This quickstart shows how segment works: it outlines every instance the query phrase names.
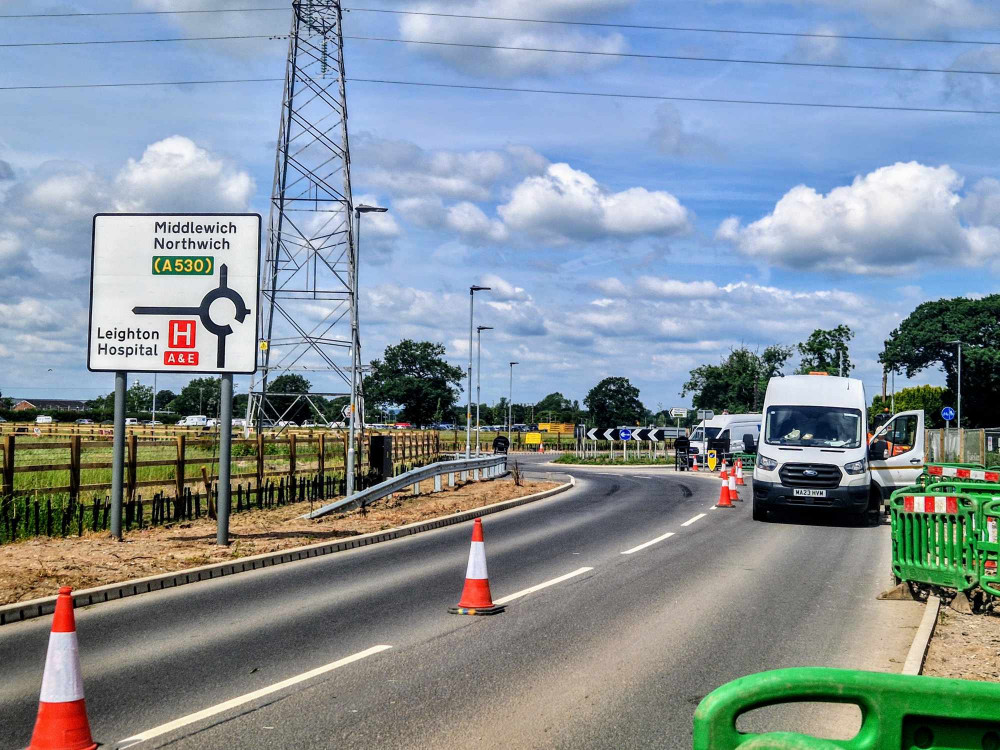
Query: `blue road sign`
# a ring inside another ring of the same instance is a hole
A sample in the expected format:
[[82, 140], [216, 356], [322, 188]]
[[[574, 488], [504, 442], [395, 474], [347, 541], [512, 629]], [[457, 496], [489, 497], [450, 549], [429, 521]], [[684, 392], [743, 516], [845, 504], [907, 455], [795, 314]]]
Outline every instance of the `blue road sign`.
[[630, 440], [632, 435], [631, 430], [627, 429], [621, 429], [619, 432], [619, 436], [620, 440], [625, 441]]
[[954, 410], [951, 406], [947, 406], [942, 409], [941, 414], [942, 419], [946, 421], [950, 421], [954, 420], [956, 415]]

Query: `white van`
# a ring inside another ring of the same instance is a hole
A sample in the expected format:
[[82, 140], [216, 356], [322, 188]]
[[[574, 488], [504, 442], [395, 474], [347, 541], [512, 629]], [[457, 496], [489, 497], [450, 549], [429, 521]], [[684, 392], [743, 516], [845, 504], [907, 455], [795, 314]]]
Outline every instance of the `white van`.
[[205, 427], [208, 423], [208, 418], [203, 415], [191, 415], [185, 417], [178, 422], [176, 426], [183, 427]]
[[50, 424], [54, 423], [54, 419], [50, 416], [44, 415], [36, 416], [35, 424]]
[[742, 442], [746, 434], [752, 435], [755, 442], [759, 439], [762, 418], [761, 414], [721, 414], [699, 424], [692, 432], [690, 436], [690, 453], [702, 455], [707, 452], [707, 440], [730, 440], [732, 452], [742, 450]]
[[903, 412], [895, 416], [882, 427], [869, 444], [867, 433], [867, 403], [862, 382], [857, 379], [818, 375], [795, 375], [770, 379], [765, 397], [763, 425], [753, 477], [753, 520], [764, 521], [769, 509], [780, 507], [815, 507], [840, 509], [857, 514], [880, 512], [883, 499], [896, 489], [915, 483], [923, 466], [924, 416], [922, 411]]

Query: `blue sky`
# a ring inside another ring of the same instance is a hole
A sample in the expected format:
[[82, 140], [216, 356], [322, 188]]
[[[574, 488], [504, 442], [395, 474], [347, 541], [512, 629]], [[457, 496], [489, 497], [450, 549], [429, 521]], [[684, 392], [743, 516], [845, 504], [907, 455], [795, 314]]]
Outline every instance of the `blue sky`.
[[[718, 360], [733, 346], [795, 345], [817, 328], [847, 323], [858, 333], [851, 352], [870, 395], [881, 386], [877, 354], [891, 329], [924, 299], [995, 292], [1000, 235], [997, 116], [651, 101], [408, 87], [355, 82], [348, 85], [354, 197], [390, 207], [385, 217], [366, 217], [362, 248], [362, 332], [367, 360], [404, 336], [442, 342], [457, 365], [467, 358], [467, 286], [486, 282], [496, 290], [478, 298], [477, 323], [497, 327], [483, 338], [483, 397], [488, 403], [507, 393], [507, 361], [517, 359], [515, 401], [534, 401], [555, 390], [579, 400], [604, 375], [629, 376], [649, 407], [683, 405], [679, 392], [690, 368]], [[123, 89], [0, 91], [0, 350], [4, 396], [86, 397], [111, 390], [111, 376], [85, 371], [91, 214], [111, 210], [267, 211], [281, 93], [281, 82]], [[344, 19], [347, 35], [697, 57], [947, 69], [1000, 70], [997, 8], [974, 0], [811, 0], [793, 3], [620, 0], [372, 0], [355, 6], [606, 23], [964, 40], [970, 43], [910, 43], [461, 20], [352, 11]], [[999, 76], [819, 68], [468, 49], [347, 40], [347, 77], [675, 96], [994, 110]], [[259, 40], [0, 48], [0, 86], [238, 78], [282, 78], [287, 41]], [[0, 43], [287, 33], [291, 11], [2, 20]], [[244, 0], [6, 0], [0, 8], [6, 14], [263, 7], [285, 4]], [[159, 384], [178, 389], [186, 379], [163, 376]], [[914, 381], [941, 383], [941, 373], [927, 372]]]

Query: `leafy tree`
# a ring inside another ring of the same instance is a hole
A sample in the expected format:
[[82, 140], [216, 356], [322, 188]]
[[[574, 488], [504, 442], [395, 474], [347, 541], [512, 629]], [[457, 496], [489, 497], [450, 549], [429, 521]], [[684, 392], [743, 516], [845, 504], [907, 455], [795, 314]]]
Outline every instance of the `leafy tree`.
[[304, 421], [314, 421], [318, 419], [317, 409], [324, 413], [327, 407], [326, 398], [311, 396], [310, 399], [315, 406], [311, 405], [309, 400], [293, 395], [272, 395], [276, 394], [307, 394], [311, 388], [311, 383], [304, 376], [293, 374], [285, 374], [279, 376], [269, 383], [267, 387], [268, 395], [267, 399], [268, 409], [267, 417], [292, 421], [300, 424]]
[[182, 389], [180, 393], [169, 405], [172, 410], [184, 416], [193, 415], [215, 416], [221, 401], [221, 378], [203, 377], [193, 379]]
[[939, 366], [946, 374], [947, 389], [952, 393], [957, 393], [957, 345], [950, 342], [962, 340], [962, 405], [963, 427], [991, 426], [1000, 424], [1000, 401], [995, 397], [1000, 388], [1000, 295], [991, 295], [980, 299], [954, 298], [922, 303], [891, 333], [880, 359], [887, 371], [903, 371], [909, 378], [932, 366]]
[[383, 359], [371, 361], [371, 374], [364, 379], [364, 390], [369, 408], [397, 406], [402, 407], [401, 416], [402, 420], [421, 426], [432, 422], [437, 411], [446, 412], [451, 411], [457, 401], [463, 373], [461, 369], [451, 365], [444, 359], [445, 349], [443, 345], [425, 341], [421, 342], [405, 339], [398, 344], [386, 348]]
[[742, 347], [732, 350], [719, 365], [703, 365], [690, 371], [688, 381], [683, 385], [681, 395], [694, 394], [692, 402], [695, 409], [711, 409], [718, 413], [725, 411], [732, 413], [755, 413], [761, 409], [768, 381], [773, 377], [782, 375], [782, 370], [791, 355], [791, 348], [773, 345], [768, 347], [761, 353]]
[[135, 413], [150, 412], [152, 405], [153, 390], [152, 387], [143, 385], [136, 380], [128, 389], [126, 393], [126, 412]]
[[[954, 405], [954, 395], [946, 388], [928, 385], [923, 385], [901, 389], [895, 393], [895, 411], [923, 410], [925, 414], [925, 426], [929, 428], [944, 427], [944, 422], [939, 415], [943, 406]], [[892, 399], [889, 395], [883, 400], [881, 394], [876, 394], [873, 399], [869, 412], [869, 422], [871, 425], [876, 417], [892, 405]]]
[[848, 345], [854, 334], [851, 328], [845, 325], [840, 325], [833, 329], [815, 329], [806, 342], [797, 344], [797, 349], [803, 358], [796, 374], [807, 374], [811, 372], [825, 372], [831, 375], [847, 376], [854, 367], [849, 358]]
[[156, 406], [157, 410], [167, 409], [169, 404], [178, 396], [174, 392], [168, 389], [161, 389], [156, 394]]
[[625, 377], [608, 377], [599, 382], [585, 397], [584, 402], [590, 412], [591, 422], [598, 427], [609, 427], [641, 424], [645, 416], [645, 409], [639, 398], [639, 390]]
[[9, 411], [13, 409], [13, 399], [9, 397], [3, 397], [1, 392], [0, 394], [0, 410]]

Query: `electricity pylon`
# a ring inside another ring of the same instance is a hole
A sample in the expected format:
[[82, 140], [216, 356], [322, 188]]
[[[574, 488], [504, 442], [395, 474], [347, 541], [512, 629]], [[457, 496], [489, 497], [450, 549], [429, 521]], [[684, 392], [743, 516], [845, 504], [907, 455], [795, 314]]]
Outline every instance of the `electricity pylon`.
[[[251, 383], [247, 425], [262, 419], [281, 420], [301, 397], [307, 400], [319, 414], [310, 396], [350, 395], [352, 358], [359, 343], [357, 334], [356, 259], [353, 225], [341, 7], [339, 0], [294, 0], [291, 32], [271, 197], [267, 252], [263, 271], [259, 339], [261, 369]], [[268, 392], [268, 385], [278, 375], [299, 371], [311, 380], [313, 391], [305, 395]], [[294, 395], [294, 400], [272, 397]]]

